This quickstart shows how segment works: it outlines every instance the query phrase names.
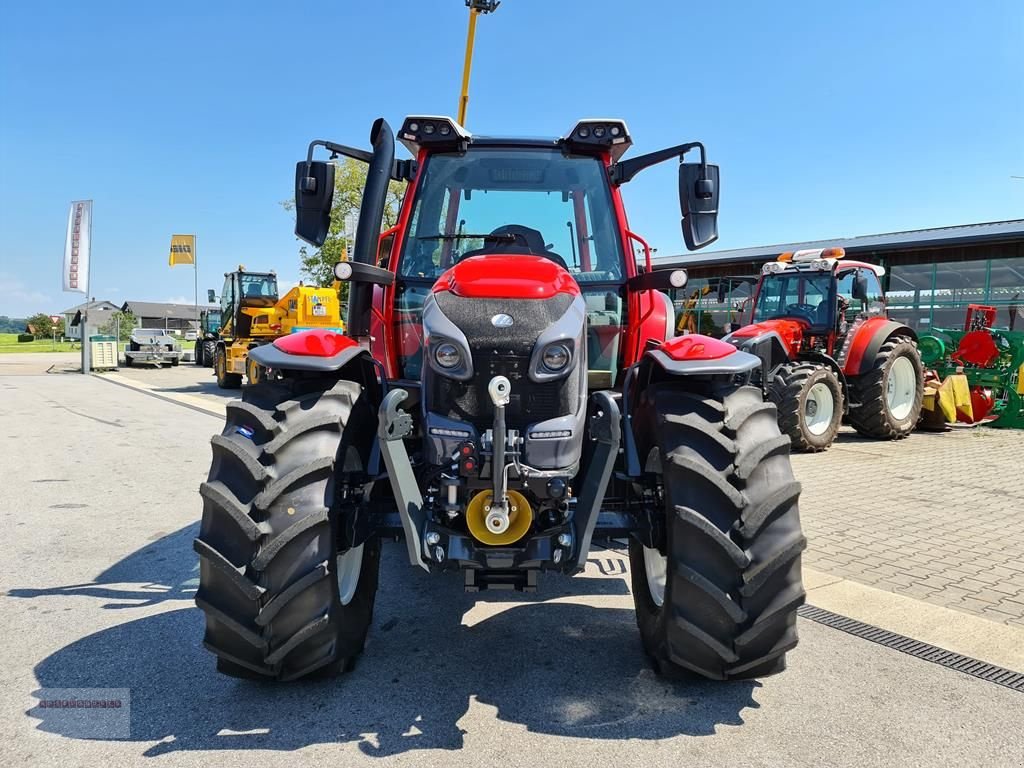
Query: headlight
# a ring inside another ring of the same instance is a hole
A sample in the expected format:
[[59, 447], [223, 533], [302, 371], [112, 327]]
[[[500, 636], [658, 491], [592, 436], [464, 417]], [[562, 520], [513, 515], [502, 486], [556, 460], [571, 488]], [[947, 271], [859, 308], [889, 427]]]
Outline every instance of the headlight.
[[442, 342], [435, 348], [434, 353], [435, 360], [442, 368], [449, 369], [454, 368], [461, 363], [461, 354], [457, 346], [449, 342]]
[[549, 370], [555, 372], [563, 370], [568, 364], [571, 358], [571, 354], [568, 348], [564, 344], [558, 343], [547, 345], [543, 352], [542, 359], [543, 365]]
[[335, 277], [340, 281], [347, 281], [352, 277], [353, 271], [352, 263], [346, 261], [342, 261], [335, 264], [334, 271]]

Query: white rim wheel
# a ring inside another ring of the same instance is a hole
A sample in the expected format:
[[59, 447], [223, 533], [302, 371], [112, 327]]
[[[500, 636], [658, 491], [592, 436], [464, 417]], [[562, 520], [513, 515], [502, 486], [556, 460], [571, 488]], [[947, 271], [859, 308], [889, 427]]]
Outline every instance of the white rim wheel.
[[804, 408], [804, 414], [807, 431], [816, 436], [823, 434], [830, 428], [835, 412], [835, 401], [831, 389], [823, 382], [818, 382], [811, 387], [805, 399]]
[[667, 577], [667, 558], [656, 549], [644, 547], [644, 563], [647, 581], [651, 599], [658, 608], [663, 607]]
[[888, 409], [893, 418], [900, 421], [908, 417], [914, 404], [916, 392], [916, 378], [914, 366], [910, 359], [905, 356], [900, 356], [893, 361], [888, 373], [886, 385], [886, 400]]
[[339, 598], [342, 605], [348, 605], [353, 598], [358, 586], [362, 562], [363, 544], [350, 549], [337, 557], [337, 579], [339, 591]]

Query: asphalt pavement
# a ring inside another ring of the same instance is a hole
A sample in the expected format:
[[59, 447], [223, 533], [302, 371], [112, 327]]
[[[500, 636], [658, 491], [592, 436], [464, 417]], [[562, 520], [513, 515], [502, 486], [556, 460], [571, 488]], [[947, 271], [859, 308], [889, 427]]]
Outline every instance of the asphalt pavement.
[[[0, 765], [135, 765], [157, 758], [167, 765], [381, 765], [555, 765], [904, 766], [1021, 766], [1024, 694], [926, 662], [800, 618], [801, 641], [783, 675], [741, 683], [670, 683], [653, 676], [640, 649], [621, 551], [594, 552], [583, 576], [543, 578], [536, 596], [464, 595], [457, 578], [425, 574], [406, 565], [403, 545], [387, 544], [373, 628], [366, 653], [353, 673], [331, 682], [272, 685], [232, 680], [216, 674], [212, 657], [201, 647], [202, 615], [192, 604], [198, 569], [191, 546], [201, 508], [197, 490], [210, 460], [209, 438], [221, 425], [213, 414], [92, 377], [77, 375], [7, 375], [0, 367], [0, 403], [5, 460], [0, 468], [6, 556], [0, 559], [0, 655], [6, 696], [0, 704]], [[87, 689], [122, 701], [123, 723], [106, 734], [83, 735], [83, 718], [39, 703], [64, 689]], [[149, 382], [168, 389], [192, 384]]]

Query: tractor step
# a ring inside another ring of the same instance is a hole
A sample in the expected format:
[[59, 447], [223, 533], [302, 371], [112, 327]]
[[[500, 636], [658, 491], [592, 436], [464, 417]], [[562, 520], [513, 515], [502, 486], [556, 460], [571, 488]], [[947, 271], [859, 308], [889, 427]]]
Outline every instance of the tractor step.
[[537, 582], [538, 570], [524, 569], [509, 570], [470, 568], [464, 570], [465, 592], [476, 592], [486, 590], [501, 590], [525, 592], [535, 592], [537, 588]]

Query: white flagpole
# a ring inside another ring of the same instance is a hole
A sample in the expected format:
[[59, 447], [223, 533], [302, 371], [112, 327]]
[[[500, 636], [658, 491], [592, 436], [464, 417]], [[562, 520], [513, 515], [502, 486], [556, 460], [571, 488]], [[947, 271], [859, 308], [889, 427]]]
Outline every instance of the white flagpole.
[[194, 286], [194, 304], [197, 339], [198, 337], [200, 324], [199, 322], [198, 297], [198, 260], [197, 235], [193, 235], [193, 254], [194, 276], [195, 281]]

